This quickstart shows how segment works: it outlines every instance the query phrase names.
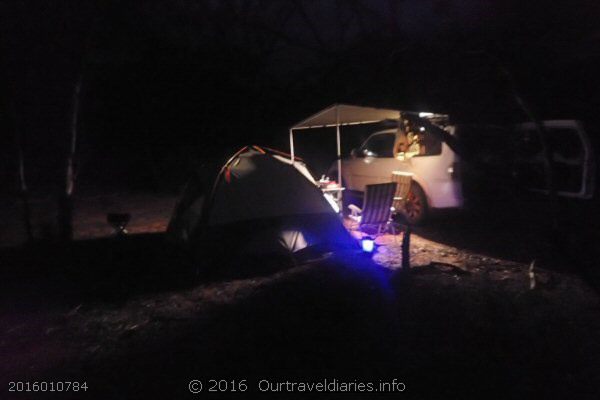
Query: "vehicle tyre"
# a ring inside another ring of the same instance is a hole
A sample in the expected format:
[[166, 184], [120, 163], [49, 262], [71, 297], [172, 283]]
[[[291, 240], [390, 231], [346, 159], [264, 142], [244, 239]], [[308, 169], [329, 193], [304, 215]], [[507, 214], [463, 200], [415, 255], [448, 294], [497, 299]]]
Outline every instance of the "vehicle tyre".
[[424, 221], [428, 213], [428, 207], [426, 195], [421, 187], [413, 181], [404, 206], [403, 215], [410, 224], [417, 225]]

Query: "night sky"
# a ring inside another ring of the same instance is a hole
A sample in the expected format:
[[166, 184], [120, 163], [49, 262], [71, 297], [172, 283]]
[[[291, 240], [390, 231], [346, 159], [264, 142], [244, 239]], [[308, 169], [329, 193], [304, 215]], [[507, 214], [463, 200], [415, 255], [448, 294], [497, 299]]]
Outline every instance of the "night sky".
[[177, 189], [189, 172], [207, 160], [252, 142], [287, 149], [287, 126], [332, 103], [342, 102], [449, 113], [458, 122], [514, 123], [525, 119], [513, 102], [502, 68], [511, 72], [520, 91], [540, 117], [580, 119], [593, 127], [600, 104], [596, 81], [600, 63], [599, 4], [588, 1], [375, 1], [203, 1], [166, 2], [68, 1], [0, 1], [0, 80], [1, 84], [0, 191], [12, 194], [16, 189], [15, 133], [18, 128], [25, 141], [26, 174], [32, 191], [49, 192], [59, 187], [63, 176], [73, 91], [79, 76], [82, 80], [78, 157], [80, 190], [113, 185], [141, 189]]

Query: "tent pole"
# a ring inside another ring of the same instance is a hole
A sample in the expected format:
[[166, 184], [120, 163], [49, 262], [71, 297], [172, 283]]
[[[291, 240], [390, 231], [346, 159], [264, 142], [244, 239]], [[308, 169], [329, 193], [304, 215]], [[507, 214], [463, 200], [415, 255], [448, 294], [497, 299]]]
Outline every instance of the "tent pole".
[[290, 128], [289, 132], [290, 140], [290, 152], [291, 162], [294, 163], [294, 158], [295, 160], [294, 154], [294, 150], [293, 133], [293, 129]]
[[[336, 106], [336, 128], [337, 150], [337, 168], [338, 172], [337, 181], [339, 186], [342, 187], [342, 171], [341, 154], [340, 133], [339, 110], [339, 106]], [[338, 193], [337, 199], [341, 210], [342, 191]]]

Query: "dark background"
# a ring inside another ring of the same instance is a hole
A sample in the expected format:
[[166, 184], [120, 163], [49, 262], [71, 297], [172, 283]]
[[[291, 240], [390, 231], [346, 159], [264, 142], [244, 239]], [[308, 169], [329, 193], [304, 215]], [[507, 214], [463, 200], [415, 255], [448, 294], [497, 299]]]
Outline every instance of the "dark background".
[[51, 193], [62, 189], [75, 83], [81, 78], [78, 156], [78, 192], [120, 188], [163, 191], [179, 189], [191, 170], [203, 166], [203, 161], [253, 143], [288, 149], [287, 127], [334, 102], [449, 113], [455, 122], [511, 123], [527, 119], [515, 104], [502, 69], [510, 71], [520, 92], [541, 119], [563, 118], [583, 120], [594, 138], [600, 101], [595, 80], [600, 66], [600, 6], [597, 2], [560, 0], [529, 2], [512, 0], [464, 1], [439, 0], [419, 1], [280, 1], [254, 0], [234, 1], [184, 0], [175, 2], [157, 1], [0, 1], [0, 102], [0, 193], [9, 194], [17, 192], [15, 132], [19, 129], [24, 139], [26, 177], [32, 193]]
[[[442, 215], [415, 229], [411, 248], [424, 258], [412, 271], [383, 271], [359, 257], [286, 270], [272, 282], [266, 259], [222, 268], [219, 258], [196, 264], [165, 242], [164, 231], [178, 192], [191, 172], [250, 143], [288, 149], [288, 126], [335, 102], [449, 113], [455, 123], [479, 122], [509, 124], [527, 120], [517, 105], [506, 76], [508, 70], [520, 93], [540, 119], [581, 119], [599, 150], [597, 73], [600, 69], [600, 3], [592, 1], [452, 0], [293, 0], [0, 1], [0, 244], [18, 242], [26, 202], [17, 202], [17, 137], [23, 141], [26, 180], [30, 189], [34, 240], [26, 246], [1, 248], [2, 328], [0, 376], [39, 381], [83, 373], [90, 378], [91, 397], [155, 397], [174, 387], [185, 392], [187, 383], [177, 379], [287, 373], [351, 377], [397, 373], [417, 396], [484, 392], [486, 397], [556, 397], [593, 398], [598, 391], [598, 298], [600, 288], [597, 201], [529, 198], [514, 190], [465, 213]], [[64, 190], [75, 87], [80, 83], [74, 242], [57, 245], [58, 197]], [[300, 153], [316, 158], [319, 146], [332, 155], [335, 136], [311, 132], [301, 139]], [[112, 238], [106, 212], [131, 212], [130, 236]], [[539, 287], [530, 291], [529, 263], [533, 260]], [[233, 249], [245, 238], [234, 233], [223, 249]], [[357, 128], [346, 149], [357, 143], [364, 132]], [[204, 269], [214, 269], [214, 276], [204, 276]], [[457, 274], [469, 262], [470, 272]]]

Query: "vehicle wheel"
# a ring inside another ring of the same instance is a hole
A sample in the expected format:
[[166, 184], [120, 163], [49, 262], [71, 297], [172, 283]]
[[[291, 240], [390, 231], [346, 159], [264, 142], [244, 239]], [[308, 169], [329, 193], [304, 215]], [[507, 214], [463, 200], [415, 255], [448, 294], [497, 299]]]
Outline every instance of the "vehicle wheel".
[[419, 185], [413, 182], [405, 202], [403, 213], [408, 222], [412, 224], [418, 224], [422, 222], [426, 217], [428, 212], [428, 208], [427, 199], [423, 190]]

